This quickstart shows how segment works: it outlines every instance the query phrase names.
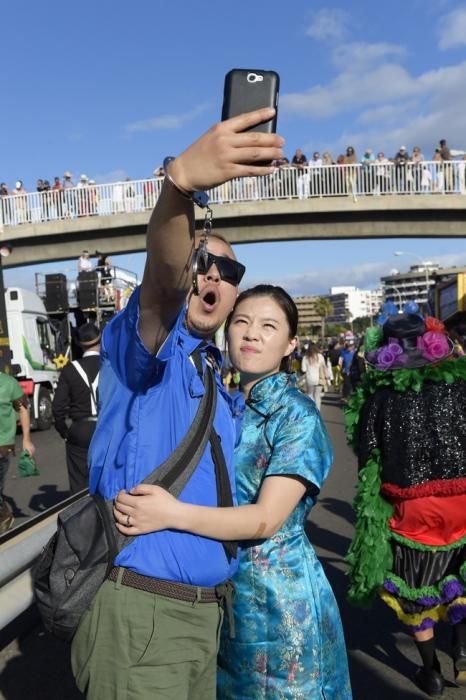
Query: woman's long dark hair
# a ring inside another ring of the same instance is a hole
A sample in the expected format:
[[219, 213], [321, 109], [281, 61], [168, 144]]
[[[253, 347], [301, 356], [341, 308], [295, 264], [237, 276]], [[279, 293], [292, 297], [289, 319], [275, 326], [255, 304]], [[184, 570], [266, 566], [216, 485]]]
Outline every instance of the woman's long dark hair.
[[[268, 297], [274, 300], [282, 310], [285, 315], [289, 329], [289, 338], [292, 339], [297, 335], [298, 325], [298, 310], [295, 303], [289, 294], [282, 287], [265, 284], [259, 284], [242, 292], [237, 298], [234, 306], [225, 323], [225, 334], [227, 334], [232, 317], [239, 305], [244, 301], [250, 298], [257, 297]], [[290, 373], [292, 372], [291, 363], [291, 355], [284, 357], [281, 362], [280, 371], [284, 371]]]

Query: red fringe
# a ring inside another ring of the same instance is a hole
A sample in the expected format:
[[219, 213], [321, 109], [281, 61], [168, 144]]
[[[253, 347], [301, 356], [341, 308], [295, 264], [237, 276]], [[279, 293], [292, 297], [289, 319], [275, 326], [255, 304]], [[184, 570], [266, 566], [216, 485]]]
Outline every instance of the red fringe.
[[387, 483], [382, 484], [381, 489], [382, 495], [386, 497], [391, 501], [412, 499], [430, 496], [449, 496], [466, 494], [466, 478], [457, 478], [459, 479], [439, 480], [434, 480], [421, 484], [405, 488], [403, 488], [393, 484]]

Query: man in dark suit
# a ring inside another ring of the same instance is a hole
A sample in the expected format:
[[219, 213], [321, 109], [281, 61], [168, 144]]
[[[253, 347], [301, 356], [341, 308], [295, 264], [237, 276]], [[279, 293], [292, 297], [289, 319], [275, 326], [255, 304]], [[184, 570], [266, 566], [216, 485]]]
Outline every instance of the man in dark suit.
[[[97, 416], [97, 388], [100, 365], [100, 330], [90, 322], [78, 327], [77, 340], [83, 351], [83, 357], [67, 364], [61, 373], [52, 406], [56, 429], [66, 442], [66, 457], [71, 493], [76, 493], [88, 487], [88, 471], [87, 458], [88, 448], [95, 429]], [[71, 426], [67, 422], [67, 418], [71, 419]]]

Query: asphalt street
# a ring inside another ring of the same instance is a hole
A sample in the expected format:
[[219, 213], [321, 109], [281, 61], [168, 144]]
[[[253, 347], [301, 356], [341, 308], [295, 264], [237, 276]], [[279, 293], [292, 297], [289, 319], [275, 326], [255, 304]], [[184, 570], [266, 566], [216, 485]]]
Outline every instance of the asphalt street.
[[[356, 474], [356, 460], [345, 442], [342, 411], [336, 396], [328, 395], [324, 401], [322, 413], [333, 443], [335, 452], [334, 466], [312, 513], [308, 534], [321, 560], [339, 603], [346, 637], [354, 699], [359, 700], [411, 700], [428, 697], [416, 688], [411, 679], [419, 663], [417, 652], [408, 635], [404, 633], [392, 612], [378, 600], [371, 610], [358, 610], [349, 605], [346, 600], [347, 579], [343, 560], [353, 534], [353, 516], [351, 504], [355, 492]], [[0, 654], [0, 700], [77, 700], [82, 697], [75, 689], [70, 671], [68, 646], [45, 633], [32, 617], [28, 633], [16, 638], [14, 628], [0, 636], [3, 648]], [[34, 433], [40, 476], [21, 479], [17, 477], [16, 464], [12, 462], [5, 488], [7, 498], [15, 513], [17, 524], [49, 507], [69, 494], [62, 441], [53, 429], [45, 433]], [[466, 690], [458, 688], [453, 684], [453, 667], [449, 652], [448, 627], [438, 626], [439, 656], [448, 685], [443, 696], [447, 700], [466, 700]]]

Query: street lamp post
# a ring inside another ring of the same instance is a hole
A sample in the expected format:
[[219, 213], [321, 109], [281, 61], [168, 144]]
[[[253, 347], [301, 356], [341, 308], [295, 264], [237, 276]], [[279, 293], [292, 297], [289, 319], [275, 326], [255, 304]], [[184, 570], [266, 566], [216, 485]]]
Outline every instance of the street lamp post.
[[429, 287], [429, 274], [427, 266], [425, 261], [421, 257], [416, 254], [409, 251], [395, 251], [394, 254], [396, 256], [410, 255], [416, 258], [424, 268], [425, 278], [426, 300], [426, 311], [428, 307]]
[[389, 284], [388, 287], [389, 289], [393, 289], [396, 294], [397, 294], [398, 298], [399, 309], [400, 313], [401, 313], [403, 305], [402, 295], [400, 289], [392, 284]]

